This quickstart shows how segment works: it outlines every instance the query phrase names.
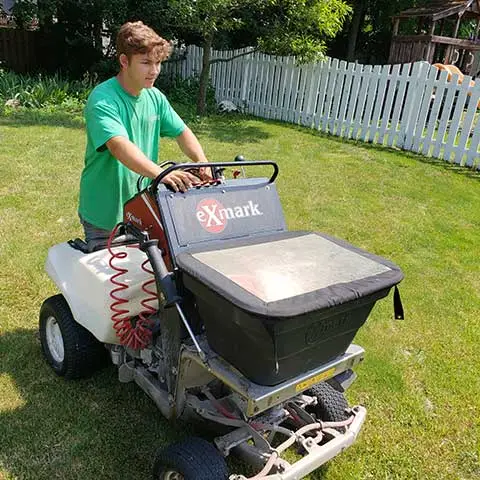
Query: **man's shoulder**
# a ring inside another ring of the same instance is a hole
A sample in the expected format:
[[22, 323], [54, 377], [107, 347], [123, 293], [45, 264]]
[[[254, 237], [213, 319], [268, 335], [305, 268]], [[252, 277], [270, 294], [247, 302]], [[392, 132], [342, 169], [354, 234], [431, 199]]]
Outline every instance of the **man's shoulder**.
[[156, 87], [153, 87], [146, 89], [146, 91], [150, 98], [155, 101], [158, 102], [159, 106], [164, 104], [169, 102], [168, 101], [164, 93], [163, 93]]
[[88, 97], [87, 104], [91, 105], [96, 103], [100, 101], [105, 101], [114, 100], [118, 96], [118, 92], [115, 83], [116, 79], [113, 77], [95, 86]]

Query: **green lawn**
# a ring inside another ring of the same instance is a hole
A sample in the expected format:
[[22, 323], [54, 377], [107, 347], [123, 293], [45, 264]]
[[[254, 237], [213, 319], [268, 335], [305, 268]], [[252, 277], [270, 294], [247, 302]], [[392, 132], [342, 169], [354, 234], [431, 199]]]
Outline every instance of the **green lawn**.
[[[400, 285], [406, 314], [405, 322], [392, 321], [392, 298], [380, 302], [355, 340], [367, 351], [365, 362], [356, 370], [360, 377], [348, 393], [349, 402], [365, 404], [370, 414], [358, 443], [310, 479], [332, 480], [443, 479], [471, 480], [480, 478], [480, 379], [478, 368], [480, 293], [480, 175], [421, 157], [330, 138], [297, 127], [256, 120], [218, 117], [193, 124], [211, 160], [231, 160], [239, 152], [249, 159], [275, 159], [281, 167], [278, 187], [290, 229], [318, 230], [338, 236], [372, 252], [387, 257], [402, 267], [407, 279]], [[185, 426], [167, 423], [146, 395], [133, 384], [118, 384], [113, 366], [87, 380], [68, 383], [54, 375], [43, 361], [36, 333], [38, 312], [42, 301], [56, 290], [42, 269], [49, 246], [81, 234], [75, 210], [84, 146], [84, 130], [77, 118], [41, 116], [0, 119], [0, 479], [148, 480], [155, 448], [182, 436]], [[181, 159], [174, 143], [163, 143], [162, 159]]]

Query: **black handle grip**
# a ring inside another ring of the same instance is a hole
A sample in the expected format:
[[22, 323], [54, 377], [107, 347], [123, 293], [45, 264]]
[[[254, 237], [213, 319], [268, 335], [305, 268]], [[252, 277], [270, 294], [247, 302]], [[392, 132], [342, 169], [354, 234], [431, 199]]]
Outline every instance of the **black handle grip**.
[[273, 183], [277, 177], [279, 172], [279, 167], [275, 162], [271, 161], [236, 161], [234, 162], [225, 162], [193, 163], [187, 163], [177, 164], [169, 167], [160, 173], [153, 181], [151, 185], [152, 192], [156, 192], [158, 185], [167, 175], [176, 170], [183, 170], [191, 168], [198, 168], [211, 167], [212, 171], [216, 167], [235, 167], [235, 168], [247, 166], [260, 166], [267, 165], [272, 166], [274, 171], [267, 183]]
[[[141, 174], [137, 180], [137, 193], [141, 192], [142, 188], [142, 183], [146, 177], [142, 175]], [[159, 165], [161, 168], [165, 168], [168, 165], [175, 165], [175, 162], [171, 161], [166, 161]]]
[[146, 253], [154, 272], [156, 281], [157, 289], [163, 293], [165, 298], [165, 308], [171, 307], [181, 301], [181, 297], [178, 295], [175, 283], [171, 274], [168, 270], [163, 259], [161, 250], [158, 247], [158, 240], [148, 240], [140, 243], [140, 249]]

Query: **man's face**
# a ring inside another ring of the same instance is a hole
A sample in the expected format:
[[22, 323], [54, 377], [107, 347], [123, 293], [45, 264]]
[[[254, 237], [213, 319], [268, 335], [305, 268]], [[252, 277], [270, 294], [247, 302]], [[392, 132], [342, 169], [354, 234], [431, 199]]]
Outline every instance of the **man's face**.
[[156, 59], [152, 54], [135, 54], [128, 58], [127, 56], [122, 54], [121, 62], [124, 72], [127, 76], [131, 85], [135, 88], [139, 89], [152, 87], [160, 72], [160, 68], [161, 62]]

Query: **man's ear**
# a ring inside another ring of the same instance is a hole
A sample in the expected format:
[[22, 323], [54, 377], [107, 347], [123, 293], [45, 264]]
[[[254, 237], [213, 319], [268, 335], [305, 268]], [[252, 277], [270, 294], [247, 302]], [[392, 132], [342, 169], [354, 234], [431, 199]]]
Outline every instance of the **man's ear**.
[[129, 64], [129, 60], [127, 55], [122, 53], [119, 57], [119, 61], [121, 69], [127, 68]]

